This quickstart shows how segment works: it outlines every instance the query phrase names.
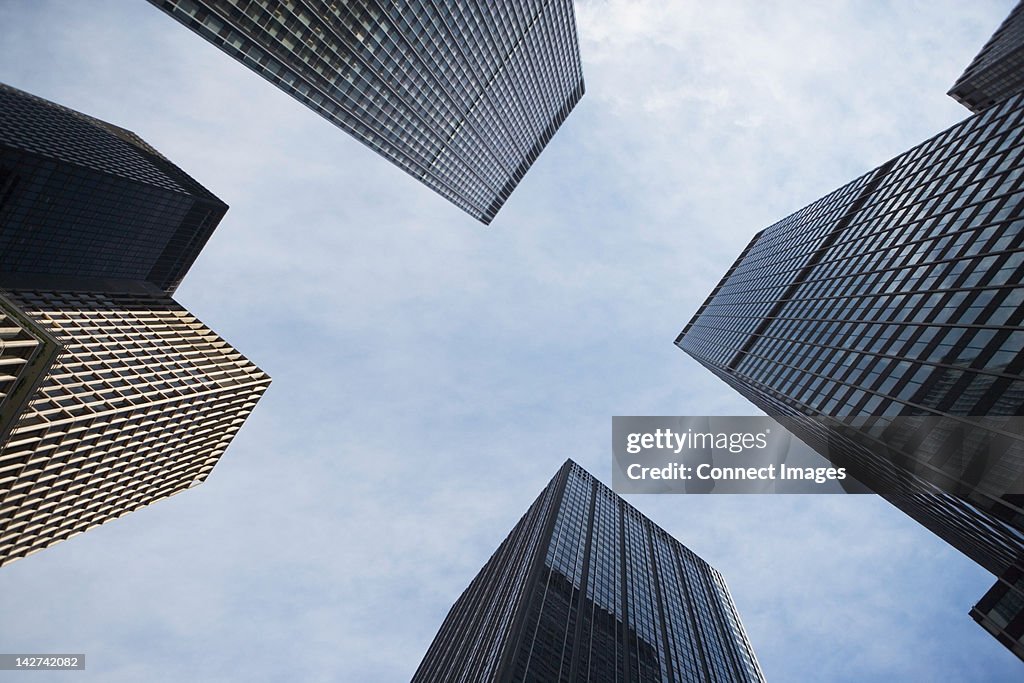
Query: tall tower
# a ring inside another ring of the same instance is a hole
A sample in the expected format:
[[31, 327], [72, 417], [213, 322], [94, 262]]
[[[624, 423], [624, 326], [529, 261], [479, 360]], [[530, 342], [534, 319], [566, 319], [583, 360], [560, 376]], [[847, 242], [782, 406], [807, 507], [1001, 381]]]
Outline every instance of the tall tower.
[[2, 289], [0, 301], [52, 336], [62, 346], [58, 357], [41, 371], [41, 381], [0, 446], [0, 566], [204, 481], [269, 384], [271, 379], [163, 292], [113, 293]]
[[0, 84], [0, 566], [204, 481], [270, 382], [269, 378], [170, 297], [228, 207], [133, 133], [18, 90]]
[[149, 0], [159, 8], [377, 152], [485, 224], [491, 221], [583, 94], [584, 86], [571, 0], [508, 0], [500, 3], [380, 2], [376, 0], [280, 2], [264, 0]]
[[608, 683], [714, 680], [719, 681], [764, 681], [763, 675], [721, 574], [570, 460], [566, 462], [452, 607], [413, 678], [413, 682], [473, 682], [554, 681]]
[[228, 209], [226, 205], [134, 133], [0, 83], [0, 226], [0, 277], [28, 274], [51, 277], [101, 279], [115, 289], [119, 282], [146, 281], [171, 295]]
[[977, 113], [1024, 90], [1024, 2], [1018, 4], [947, 93], [973, 112]]
[[[979, 101], [982, 111], [756, 234], [675, 341], [678, 346], [829, 459], [1001, 579], [971, 614], [1017, 655], [1024, 656], [1024, 419], [1024, 96], [1018, 83], [1006, 81]], [[1007, 43], [1023, 28], [1019, 6], [957, 85], [953, 95], [975, 92], [961, 83], [993, 83], [1018, 50]]]

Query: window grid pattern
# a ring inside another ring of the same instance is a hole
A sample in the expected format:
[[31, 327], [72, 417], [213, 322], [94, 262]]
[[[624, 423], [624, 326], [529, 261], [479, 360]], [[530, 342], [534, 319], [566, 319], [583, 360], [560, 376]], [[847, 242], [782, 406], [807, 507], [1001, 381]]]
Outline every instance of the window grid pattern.
[[452, 607], [413, 677], [413, 682], [431, 683], [435, 681], [450, 681], [454, 683], [473, 683], [499, 680], [501, 658], [507, 647], [506, 641], [514, 626], [517, 606], [523, 602], [534, 557], [542, 550], [542, 541], [552, 507], [557, 504], [555, 487], [549, 485], [534, 502]]
[[24, 290], [4, 292], [20, 311], [51, 332], [64, 348], [0, 449], [0, 566], [204, 481], [271, 381], [266, 375], [170, 298], [156, 295], [115, 295]]
[[572, 4], [566, 0], [518, 0], [504, 3], [410, 2], [291, 0], [149, 0], [159, 8], [483, 222], [490, 222], [584, 92]]
[[1024, 90], [1024, 3], [1019, 3], [993, 35], [950, 90], [948, 94], [975, 113], [999, 103]]
[[[952, 429], [993, 430], [983, 417], [1024, 415], [1024, 182], [1024, 101], [1019, 94], [962, 122], [757, 235], [677, 339], [682, 348], [770, 415], [786, 417], [796, 434], [867, 485], [903, 493], [887, 498], [997, 575], [1024, 552], [1024, 523], [1019, 498], [1007, 494], [1024, 466], [1024, 447], [1018, 435], [1001, 435], [1003, 457], [980, 476], [967, 460], [941, 459], [942, 437]], [[865, 414], [884, 417], [933, 416], [947, 418], [944, 429], [925, 436], [911, 463], [898, 465], [870, 446], [875, 435], [844, 429], [851, 419]], [[805, 416], [835, 417], [831, 429]], [[923, 482], [917, 472], [936, 475]]]
[[61, 347], [54, 338], [28, 317], [23, 314], [14, 303], [0, 295], [0, 444], [6, 438], [8, 431], [23, 409], [25, 405], [56, 359]]
[[24, 325], [17, 315], [16, 309], [8, 302], [0, 298], [0, 405], [10, 397], [18, 383], [24, 380], [27, 372], [45, 344], [28, 326]]
[[132, 133], [0, 83], [0, 273], [136, 280], [147, 281], [172, 294], [227, 209], [226, 205]]
[[[4, 312], [0, 312], [0, 402], [7, 399], [17, 382], [22, 379], [23, 373], [42, 345], [40, 341], [34, 337], [21, 327]], [[0, 303], [0, 311], [4, 309]]]
[[971, 610], [970, 616], [1005, 646], [1024, 661], [1024, 568], [1012, 567], [1006, 572], [999, 579]]
[[[721, 575], [573, 462], [568, 461], [452, 609], [413, 681], [515, 681], [591, 683], [722, 681], [764, 681], [763, 676]], [[501, 563], [515, 567], [532, 566], [530, 573], [517, 572], [516, 616], [510, 629], [504, 620], [505, 643], [490, 646], [491, 653], [504, 649], [501, 668], [481, 671], [469, 643], [488, 620], [469, 625], [470, 616], [489, 612], [471, 603], [483, 599], [480, 592], [467, 599], [474, 586], [499, 573]], [[536, 534], [535, 560], [509, 553], [510, 541], [522, 534], [523, 523], [533, 524]], [[543, 501], [549, 511], [547, 519], [533, 513]], [[449, 667], [438, 666], [443, 656]]]

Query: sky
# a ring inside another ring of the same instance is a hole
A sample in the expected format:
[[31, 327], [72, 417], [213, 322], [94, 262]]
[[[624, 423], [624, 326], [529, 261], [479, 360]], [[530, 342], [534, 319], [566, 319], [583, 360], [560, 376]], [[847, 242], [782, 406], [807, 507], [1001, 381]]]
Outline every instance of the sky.
[[[945, 92], [1014, 5], [1010, 0], [873, 0], [813, 2], [578, 2], [576, 8], [587, 93], [489, 228], [475, 221], [143, 0], [1, 0], [0, 81], [135, 131], [231, 206], [175, 298], [272, 376], [274, 382], [206, 483], [0, 569], [0, 651], [86, 653], [87, 671], [31, 674], [32, 681], [408, 681], [453, 602], [566, 458], [610, 483], [612, 415], [755, 415], [759, 411], [673, 345], [674, 338], [755, 232], [968, 116]], [[889, 505], [874, 496], [809, 495], [629, 496], [630, 502], [723, 573], [769, 681], [1019, 681], [1022, 664], [966, 615], [994, 578]]]

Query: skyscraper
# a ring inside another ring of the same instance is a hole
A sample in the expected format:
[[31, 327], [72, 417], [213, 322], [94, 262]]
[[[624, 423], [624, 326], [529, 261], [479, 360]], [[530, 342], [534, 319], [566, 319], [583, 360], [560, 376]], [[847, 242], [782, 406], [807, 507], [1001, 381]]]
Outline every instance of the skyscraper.
[[60, 340], [61, 354], [45, 371], [45, 376], [0, 447], [0, 566], [204, 481], [270, 382], [269, 377], [162, 292], [114, 293], [24, 290], [0, 290], [7, 304]]
[[973, 112], [977, 113], [1024, 90], [1024, 2], [1016, 6], [955, 83], [948, 94]]
[[266, 0], [149, 0], [159, 8], [371, 148], [485, 224], [491, 221], [583, 94], [584, 87], [571, 0], [511, 0], [499, 3], [337, 1], [273, 2]]
[[3, 444], [10, 429], [40, 385], [62, 349], [61, 344], [52, 333], [23, 312], [12, 302], [0, 294], [0, 444]]
[[[997, 576], [1018, 577], [1024, 556], [1024, 330], [1024, 96], [1015, 93], [756, 234], [675, 341], [677, 345], [832, 461]], [[1024, 605], [1024, 583], [1004, 578], [1002, 584], [1013, 592], [1000, 606]], [[974, 70], [980, 83], [986, 72]]]
[[414, 683], [452, 682], [585, 681], [596, 683], [684, 681], [760, 681], [764, 679], [723, 578], [713, 568], [570, 460], [566, 462], [455, 603], [413, 677]]
[[1024, 570], [1018, 565], [1009, 568], [970, 611], [970, 616], [1020, 659], [1024, 660], [1024, 603]]
[[269, 378], [170, 297], [228, 207], [131, 132], [12, 88], [0, 85], [0, 566], [204, 481], [268, 385]]
[[0, 83], [0, 233], [0, 274], [29, 274], [52, 277], [104, 279], [114, 289], [117, 281], [146, 281], [171, 295], [228, 209], [224, 203], [131, 132]]

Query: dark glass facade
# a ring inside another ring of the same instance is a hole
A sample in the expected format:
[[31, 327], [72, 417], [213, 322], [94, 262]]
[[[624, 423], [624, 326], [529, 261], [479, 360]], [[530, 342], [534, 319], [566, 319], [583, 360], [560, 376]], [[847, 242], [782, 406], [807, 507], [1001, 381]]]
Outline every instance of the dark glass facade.
[[1024, 561], [1024, 436], [1016, 419], [1024, 412], [1024, 95], [1018, 94], [984, 110], [758, 233], [677, 338], [677, 345], [822, 454], [998, 577]]
[[159, 8], [484, 223], [490, 222], [583, 94], [584, 88], [572, 4], [569, 0], [510, 0], [502, 3], [335, 1], [273, 2], [269, 0], [149, 0]]
[[[1024, 100], [1019, 96], [964, 121], [759, 233], [677, 339], [677, 344], [771, 415], [852, 417], [953, 416], [966, 428], [982, 424], [981, 417], [1024, 415], [1024, 219], [1020, 200], [1024, 197]], [[918, 450], [917, 460], [949, 477], [938, 486], [982, 510], [957, 509], [954, 520], [929, 525], [948, 529], [953, 543], [998, 575], [1022, 553], [1020, 500], [1011, 494], [1024, 461], [1019, 439], [1007, 440], [1004, 465], [977, 476], [966, 462], [934, 463], [926, 446]], [[852, 448], [842, 464], [867, 485], [899, 475], [900, 467]], [[978, 534], [959, 517], [987, 512], [1014, 525], [979, 546]], [[834, 434], [811, 435], [816, 425], [808, 420], [802, 434], [820, 445], [831, 438], [829, 458], [841, 458]]]
[[762, 674], [725, 583], [718, 572], [570, 460], [558, 472], [451, 609], [414, 676], [413, 682], [586, 682], [597, 683], [713, 681], [764, 681]]
[[24, 274], [149, 282], [172, 294], [227, 210], [227, 206], [133, 133], [5, 85], [0, 85], [0, 274]]
[[972, 111], [977, 113], [1010, 97], [1024, 91], [1024, 3], [1019, 3], [974, 59], [950, 90], [948, 94]]
[[1016, 566], [1008, 569], [970, 612], [971, 617], [1021, 659], [1024, 660], [1024, 570]]

